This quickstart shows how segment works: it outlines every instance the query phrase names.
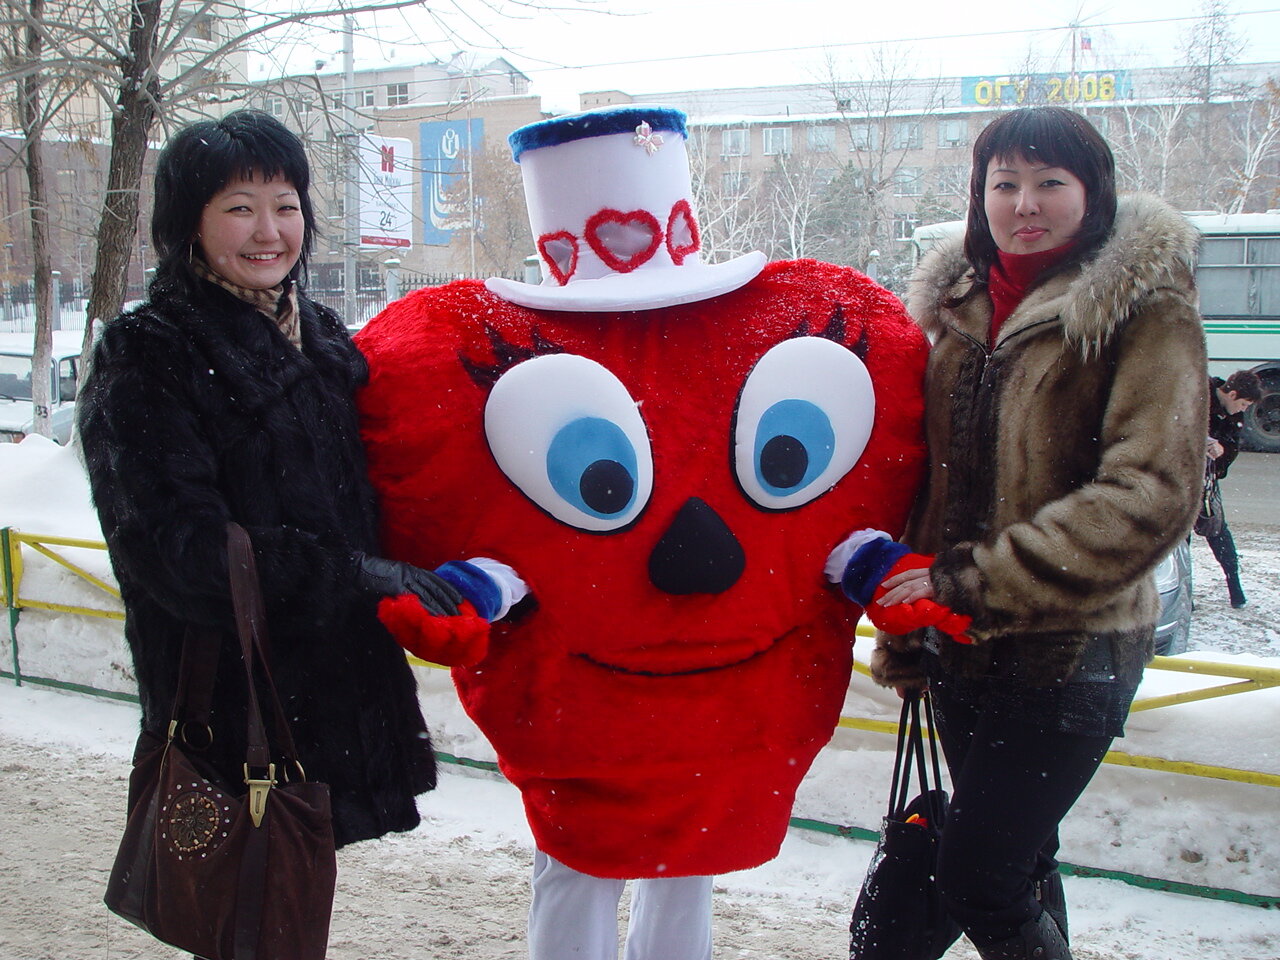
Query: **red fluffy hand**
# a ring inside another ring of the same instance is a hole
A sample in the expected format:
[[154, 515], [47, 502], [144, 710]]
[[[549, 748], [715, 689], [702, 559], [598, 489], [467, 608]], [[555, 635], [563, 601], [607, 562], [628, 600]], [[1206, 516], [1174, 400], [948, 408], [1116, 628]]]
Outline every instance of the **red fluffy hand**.
[[457, 616], [435, 616], [425, 609], [417, 598], [409, 594], [383, 597], [378, 606], [378, 617], [396, 641], [410, 653], [424, 660], [448, 666], [472, 666], [487, 655], [490, 623], [478, 615], [470, 602], [462, 601]]
[[[973, 621], [970, 616], [953, 612], [949, 607], [927, 598], [888, 606], [881, 605], [877, 602], [888, 592], [883, 583], [876, 588], [872, 601], [865, 610], [866, 615], [877, 628], [887, 633], [899, 635], [927, 627], [933, 627], [946, 634], [959, 643], [968, 644], [973, 642], [965, 633]], [[900, 558], [885, 575], [885, 580], [909, 570], [926, 569], [932, 565], [934, 556], [909, 553]]]

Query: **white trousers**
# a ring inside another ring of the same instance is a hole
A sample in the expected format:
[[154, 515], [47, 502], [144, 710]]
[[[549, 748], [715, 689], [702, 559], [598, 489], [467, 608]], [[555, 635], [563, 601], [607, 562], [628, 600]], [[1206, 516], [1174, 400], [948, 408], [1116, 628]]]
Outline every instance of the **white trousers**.
[[[618, 906], [627, 880], [596, 878], [572, 869], [539, 850], [535, 851], [528, 938], [531, 960], [617, 960], [619, 927]], [[695, 876], [634, 880], [624, 960], [711, 960], [711, 908], [712, 876]]]

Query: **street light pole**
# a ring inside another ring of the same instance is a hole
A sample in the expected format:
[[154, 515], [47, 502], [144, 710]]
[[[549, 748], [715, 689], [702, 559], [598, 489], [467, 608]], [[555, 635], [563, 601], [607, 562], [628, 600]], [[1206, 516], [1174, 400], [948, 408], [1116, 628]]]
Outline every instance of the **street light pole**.
[[356, 127], [354, 105], [355, 94], [354, 85], [353, 18], [347, 15], [344, 19], [344, 108], [345, 176], [343, 246], [344, 321], [349, 324], [358, 324], [356, 293], [358, 285], [357, 256], [359, 241], [359, 168], [358, 157], [359, 135]]

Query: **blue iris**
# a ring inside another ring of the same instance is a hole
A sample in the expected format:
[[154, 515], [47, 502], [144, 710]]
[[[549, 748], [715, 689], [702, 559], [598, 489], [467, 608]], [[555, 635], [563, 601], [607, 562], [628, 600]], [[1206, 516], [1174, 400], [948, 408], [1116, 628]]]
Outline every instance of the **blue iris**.
[[784, 496], [795, 492], [815, 480], [831, 462], [835, 445], [835, 433], [828, 415], [818, 406], [806, 400], [788, 399], [773, 404], [762, 415], [755, 434], [754, 460], [757, 479], [766, 492], [775, 496]]
[[607, 519], [624, 513], [635, 499], [637, 460], [633, 445], [619, 426], [609, 420], [593, 417], [582, 417], [567, 424], [556, 433], [549, 446], [546, 459], [548, 478], [553, 488], [564, 500], [591, 516]]

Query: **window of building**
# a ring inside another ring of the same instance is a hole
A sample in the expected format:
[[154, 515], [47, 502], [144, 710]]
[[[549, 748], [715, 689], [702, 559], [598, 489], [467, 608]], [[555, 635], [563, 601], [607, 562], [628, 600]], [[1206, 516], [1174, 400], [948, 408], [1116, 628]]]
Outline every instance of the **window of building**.
[[766, 156], [787, 155], [791, 154], [791, 127], [765, 127], [763, 131], [763, 151]]
[[879, 141], [877, 126], [872, 123], [862, 122], [849, 125], [851, 144], [851, 149], [855, 151], [871, 151], [877, 149]]
[[923, 183], [922, 168], [903, 166], [896, 171], [893, 177], [894, 194], [900, 196], [918, 196], [922, 194]]
[[721, 157], [747, 156], [749, 152], [749, 142], [748, 135], [749, 131], [745, 128], [726, 128], [721, 131]]
[[830, 125], [813, 125], [808, 128], [808, 149], [812, 152], [830, 153], [833, 149], [835, 141], [835, 128]]
[[189, 30], [189, 35], [193, 38], [205, 41], [212, 41], [214, 38], [214, 21], [213, 17], [206, 15], [198, 15], [192, 18], [191, 24]]
[[267, 97], [265, 105], [266, 112], [270, 113], [274, 117], [281, 118], [285, 117], [286, 107], [284, 98], [280, 97]]
[[409, 96], [408, 83], [387, 84], [387, 106], [400, 106], [409, 104]]
[[968, 164], [948, 164], [937, 167], [938, 192], [943, 195], [966, 197], [969, 189], [970, 169]]
[[952, 148], [964, 145], [967, 131], [965, 121], [960, 119], [938, 120], [937, 128], [939, 148]]
[[749, 181], [748, 173], [739, 171], [726, 172], [721, 175], [721, 183], [722, 193], [727, 196], [740, 196], [746, 193]]
[[895, 150], [921, 149], [923, 145], [923, 139], [922, 124], [917, 121], [902, 121], [894, 124], [893, 129], [892, 143]]
[[895, 213], [893, 223], [893, 235], [895, 240], [910, 240], [914, 231], [921, 221], [914, 213]]
[[360, 107], [371, 107], [375, 105], [375, 90], [370, 88], [357, 91], [355, 101], [356, 105]]

